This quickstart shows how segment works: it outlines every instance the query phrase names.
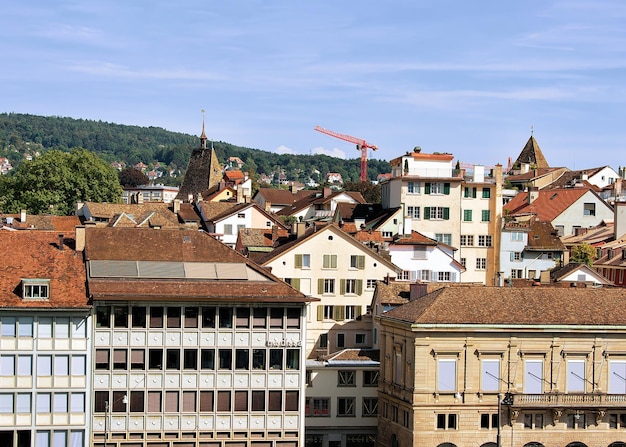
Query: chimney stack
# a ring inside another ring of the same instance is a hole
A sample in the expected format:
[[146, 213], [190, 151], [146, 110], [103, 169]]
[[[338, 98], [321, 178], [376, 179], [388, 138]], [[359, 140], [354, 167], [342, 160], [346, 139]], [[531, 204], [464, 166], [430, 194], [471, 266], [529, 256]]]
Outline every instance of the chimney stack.
[[59, 250], [63, 251], [64, 249], [64, 235], [65, 234], [61, 233], [58, 235], [59, 243], [58, 241], [59, 249]]

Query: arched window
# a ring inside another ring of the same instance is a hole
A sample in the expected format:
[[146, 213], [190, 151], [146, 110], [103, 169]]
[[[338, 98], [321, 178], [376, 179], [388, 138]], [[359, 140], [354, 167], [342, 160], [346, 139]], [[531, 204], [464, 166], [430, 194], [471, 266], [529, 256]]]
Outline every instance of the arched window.
[[587, 447], [587, 445], [581, 442], [575, 441], [570, 443], [565, 447]]
[[522, 447], [544, 447], [544, 445], [538, 442], [530, 442], [526, 444]]
[[493, 442], [488, 442], [483, 444], [479, 447], [497, 447], [497, 444]]
[[612, 443], [607, 447], [626, 447], [626, 442], [618, 441], [616, 441]]
[[436, 447], [457, 447], [456, 445], [452, 443], [447, 442], [445, 443], [440, 444]]

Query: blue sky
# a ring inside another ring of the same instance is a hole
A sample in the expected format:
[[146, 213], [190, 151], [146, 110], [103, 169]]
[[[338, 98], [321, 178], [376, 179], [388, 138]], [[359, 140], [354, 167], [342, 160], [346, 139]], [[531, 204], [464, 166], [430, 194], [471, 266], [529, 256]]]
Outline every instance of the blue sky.
[[8, 0], [0, 17], [0, 111], [73, 117], [133, 125], [155, 126], [199, 136], [204, 108], [207, 138], [279, 153], [321, 153], [354, 159], [359, 155], [353, 145], [312, 130], [316, 125], [359, 137], [380, 147], [371, 157], [390, 160], [419, 145], [424, 152], [449, 152], [462, 162], [492, 165], [517, 158], [532, 131], [550, 165], [578, 169], [608, 165], [616, 169], [626, 163], [626, 3], [619, 0], [451, 1], [294, 1], [126, 0], [88, 1]]

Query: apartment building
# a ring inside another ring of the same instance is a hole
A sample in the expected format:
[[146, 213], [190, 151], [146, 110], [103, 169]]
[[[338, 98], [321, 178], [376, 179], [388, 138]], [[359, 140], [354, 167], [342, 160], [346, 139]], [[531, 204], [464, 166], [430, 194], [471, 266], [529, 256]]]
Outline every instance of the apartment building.
[[0, 265], [0, 442], [3, 447], [24, 447], [34, 445], [38, 447], [70, 447], [87, 445], [90, 435], [90, 420], [91, 397], [90, 393], [91, 361], [90, 341], [91, 333], [91, 307], [88, 303], [85, 284], [85, 269], [82, 260], [73, 249], [73, 234], [41, 230], [27, 231], [0, 231], [0, 243], [4, 253]]
[[626, 295], [618, 289], [530, 287], [526, 288], [449, 285], [425, 295], [419, 293], [419, 285], [414, 284], [417, 293], [412, 300], [381, 315], [379, 405], [378, 446], [521, 446], [529, 447], [552, 446], [623, 446], [626, 432]]
[[459, 249], [454, 256], [466, 269], [461, 276], [461, 282], [477, 282], [491, 285], [496, 283], [499, 260], [499, 240], [502, 210], [502, 168], [498, 165], [486, 175], [485, 166], [473, 165], [469, 170], [453, 169], [453, 154], [425, 154], [418, 150], [391, 160], [392, 170], [391, 178], [382, 184], [382, 203], [385, 208], [402, 207], [404, 211], [404, 234], [409, 234], [413, 230], [440, 242]]
[[310, 299], [205, 233], [194, 231], [88, 227], [79, 230], [77, 248], [84, 251], [89, 292], [94, 308], [93, 350], [93, 404], [91, 408], [91, 444], [100, 447], [142, 446], [149, 447], [299, 447], [304, 445], [304, 363], [305, 305]]

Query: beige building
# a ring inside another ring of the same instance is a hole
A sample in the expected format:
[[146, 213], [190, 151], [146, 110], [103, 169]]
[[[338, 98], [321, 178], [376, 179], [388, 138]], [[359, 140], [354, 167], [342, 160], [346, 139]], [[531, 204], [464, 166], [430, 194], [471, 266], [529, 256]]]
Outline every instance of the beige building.
[[451, 285], [421, 296], [422, 287], [414, 285], [411, 291], [411, 301], [380, 316], [381, 330], [381, 364], [379, 388], [379, 425], [377, 446], [445, 446], [578, 447], [623, 446], [626, 434], [626, 296], [621, 289], [532, 287], [522, 288]]

